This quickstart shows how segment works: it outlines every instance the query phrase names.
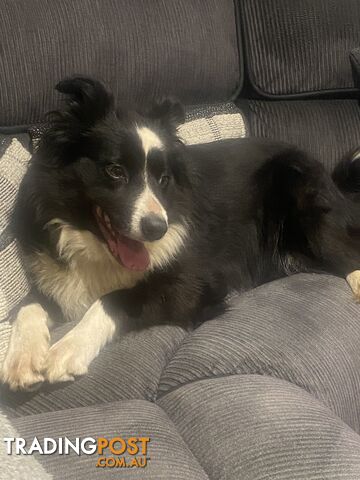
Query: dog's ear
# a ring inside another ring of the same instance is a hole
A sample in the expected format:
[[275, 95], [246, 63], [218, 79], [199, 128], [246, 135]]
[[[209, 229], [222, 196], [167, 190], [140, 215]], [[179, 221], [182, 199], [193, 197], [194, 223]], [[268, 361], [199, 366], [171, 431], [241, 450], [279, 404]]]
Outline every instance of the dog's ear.
[[91, 145], [88, 133], [96, 124], [114, 111], [114, 104], [112, 95], [108, 92], [102, 83], [94, 79], [81, 76], [76, 76], [60, 81], [55, 87], [58, 91], [66, 95], [65, 104], [57, 110], [48, 113], [48, 121], [49, 127], [42, 137], [39, 144], [39, 148], [48, 152], [41, 157], [49, 159], [47, 161], [58, 162], [58, 160], [69, 162], [82, 155], [87, 155]]
[[185, 122], [185, 110], [182, 104], [178, 101], [172, 98], [167, 98], [163, 100], [154, 103], [149, 112], [148, 111], [148, 116], [154, 120], [158, 120], [163, 127], [169, 129], [173, 132], [176, 132], [178, 126]]
[[113, 108], [114, 101], [112, 96], [101, 82], [92, 78], [81, 76], [75, 76], [63, 80], [58, 83], [55, 88], [62, 93], [68, 95], [66, 102], [67, 106], [67, 113], [74, 117], [85, 125], [89, 126], [104, 118]]

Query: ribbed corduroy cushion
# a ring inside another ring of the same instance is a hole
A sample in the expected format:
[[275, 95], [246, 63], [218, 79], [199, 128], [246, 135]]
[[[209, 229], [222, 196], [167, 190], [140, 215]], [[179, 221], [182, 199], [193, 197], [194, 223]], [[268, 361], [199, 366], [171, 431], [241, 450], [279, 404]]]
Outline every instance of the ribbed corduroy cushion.
[[292, 143], [304, 149], [326, 165], [328, 169], [332, 169], [342, 156], [360, 145], [360, 108], [358, 102], [354, 100], [314, 100], [310, 101], [273, 102], [267, 101], [250, 101], [248, 105], [248, 122], [251, 135], [270, 138]]
[[104, 406], [77, 408], [61, 412], [55, 412], [16, 419], [14, 423], [20, 435], [32, 441], [33, 437], [89, 437], [104, 436], [109, 439], [116, 437], [143, 436], [150, 437], [149, 452], [150, 461], [145, 469], [105, 469], [95, 468], [98, 456], [52, 455], [37, 457], [56, 480], [112, 478], [159, 480], [240, 480], [261, 480], [265, 479], [288, 480], [314, 480], [327, 479], [358, 480], [360, 473], [360, 437], [320, 402], [300, 388], [283, 381], [265, 376], [251, 375], [234, 375], [187, 384], [167, 394], [155, 405], [143, 401], [117, 402]]
[[316, 93], [328, 90], [345, 90], [354, 88], [354, 83], [349, 56], [352, 49], [360, 46], [360, 2], [356, 0], [304, 0], [300, 1], [278, 0], [267, 1], [261, 0], [239, 0], [242, 10], [245, 40], [245, 48], [251, 82], [260, 93], [267, 95], [287, 95], [305, 93]]
[[[161, 408], [149, 402], [134, 400], [135, 401], [114, 402], [110, 405], [71, 409], [64, 412], [55, 412], [47, 414], [35, 415], [15, 420], [14, 424], [20, 435], [32, 441], [35, 435], [40, 439], [47, 437], [57, 438], [66, 436], [71, 439], [75, 437], [105, 437], [109, 439], [119, 436], [126, 439], [130, 437], [150, 437], [147, 456], [149, 460], [146, 468], [95, 468], [99, 455], [60, 455], [35, 456], [53, 476], [54, 480], [138, 479], [151, 480], [208, 480], [207, 476], [183, 440], [172, 422]], [[104, 456], [113, 457], [108, 450]], [[130, 460], [131, 456], [125, 456], [126, 460]], [[114, 447], [119, 448], [119, 444]]]
[[159, 401], [159, 405], [165, 410], [177, 427], [180, 434], [211, 479], [222, 480], [349, 480], [358, 480], [360, 476], [360, 437], [320, 402], [303, 390], [286, 382], [264, 376], [250, 375], [241, 375], [207, 380], [188, 384], [168, 394]]
[[3, 400], [10, 415], [17, 416], [109, 402], [121, 399], [139, 398], [152, 400], [181, 385], [201, 379], [232, 374], [266, 374], [285, 379], [304, 388], [326, 404], [340, 417], [356, 430], [360, 432], [360, 410], [358, 400], [360, 393], [360, 308], [353, 300], [348, 287], [344, 281], [331, 276], [303, 274], [273, 282], [232, 300], [230, 310], [224, 315], [201, 326], [189, 336], [178, 327], [155, 327], [151, 330], [124, 337], [120, 342], [107, 347], [91, 365], [89, 374], [68, 385], [59, 384], [55, 390], [44, 389], [36, 394], [11, 395]]
[[221, 316], [202, 325], [190, 336], [185, 339], [163, 372], [159, 386], [159, 397], [181, 385], [201, 379], [234, 374], [261, 374], [281, 378], [302, 387], [331, 408], [340, 418], [357, 431], [360, 432], [360, 306], [353, 300], [351, 291], [344, 280], [332, 276], [311, 274], [299, 274], [267, 284], [233, 299], [229, 311]]
[[229, 100], [241, 84], [241, 68], [239, 56], [234, 0], [190, 0], [65, 0], [59, 1], [37, 0], [2, 0], [0, 12], [1, 49], [0, 73], [1, 83], [0, 110], [0, 127], [38, 122], [46, 112], [59, 105], [59, 97], [53, 90], [55, 84], [65, 76], [76, 73], [93, 75], [105, 81], [114, 93], [117, 101], [132, 99], [136, 102], [148, 101], [155, 95], [175, 95], [187, 104]]

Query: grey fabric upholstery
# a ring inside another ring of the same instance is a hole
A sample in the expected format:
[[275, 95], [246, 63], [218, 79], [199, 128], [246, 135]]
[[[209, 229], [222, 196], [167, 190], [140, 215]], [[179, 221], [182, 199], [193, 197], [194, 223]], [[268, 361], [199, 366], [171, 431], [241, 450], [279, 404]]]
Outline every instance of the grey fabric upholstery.
[[233, 299], [229, 310], [221, 316], [202, 325], [191, 336], [186, 338], [162, 374], [159, 386], [159, 397], [181, 385], [201, 379], [234, 374], [261, 374], [281, 378], [302, 387], [325, 404], [349, 425], [360, 433], [360, 405], [358, 401], [360, 393], [360, 307], [352, 298], [351, 292], [345, 281], [332, 276], [311, 274], [299, 274], [267, 284]]
[[252, 83], [258, 92], [265, 96], [310, 94], [316, 95], [322, 92], [333, 91], [354, 92], [355, 85], [350, 60], [350, 52], [360, 45], [360, 3], [356, 0], [304, 0], [300, 2], [285, 0], [274, 0], [266, 2], [259, 0], [239, 0], [241, 7], [249, 74]]
[[92, 456], [71, 454], [67, 456], [62, 456], [60, 465], [58, 456], [54, 455], [42, 456], [37, 457], [54, 478], [60, 480], [115, 479], [178, 480], [207, 480], [208, 478], [197, 460], [189, 449], [174, 425], [163, 410], [157, 406], [148, 402], [137, 400], [132, 401], [114, 402], [104, 408], [103, 406], [70, 409], [64, 412], [57, 412], [31, 416], [13, 421], [20, 435], [31, 441], [35, 435], [41, 438], [50, 436], [56, 438], [66, 436], [70, 438], [77, 436], [95, 437], [104, 436], [110, 439], [119, 436], [126, 438], [134, 436], [139, 437], [150, 437], [149, 448], [147, 455], [150, 459], [145, 469], [137, 469], [96, 468], [97, 454]]
[[[230, 300], [230, 308], [223, 316], [208, 322], [189, 335], [175, 327], [155, 327], [151, 330], [128, 336], [106, 349], [93, 364], [88, 375], [70, 384], [22, 398], [17, 395], [7, 399], [7, 406], [20, 435], [31, 439], [35, 436], [115, 436], [118, 431], [140, 435], [149, 431], [154, 449], [151, 454], [152, 461], [146, 470], [126, 470], [122, 478], [192, 478], [261, 479], [267, 471], [273, 479], [303, 479], [332, 478], [357, 479], [360, 471], [360, 439], [355, 432], [360, 430], [359, 388], [360, 384], [360, 308], [352, 299], [350, 291], [344, 281], [329, 275], [298, 275], [269, 284]], [[94, 467], [95, 457], [67, 457], [47, 456], [40, 459], [47, 471], [59, 479], [74, 478], [97, 478], [100, 471]], [[166, 415], [148, 402], [124, 400], [140, 398], [155, 401], [171, 418], [159, 426], [159, 418]], [[100, 470], [105, 478], [111, 478], [112, 470]], [[346, 426], [340, 418], [354, 429]]]
[[62, 77], [76, 73], [93, 75], [105, 81], [114, 93], [118, 104], [122, 101], [147, 102], [156, 95], [175, 95], [187, 104], [228, 100], [235, 95], [242, 82], [242, 65], [239, 59], [234, 0], [207, 0], [151, 0], [64, 0], [60, 2], [44, 0], [2, 0], [0, 18], [1, 43], [2, 47], [0, 70], [2, 82], [2, 93], [0, 99], [0, 126], [28, 124], [40, 121], [45, 113], [59, 104], [59, 97], [52, 88]]
[[360, 437], [352, 430], [329, 411], [325, 406], [303, 390], [286, 382], [264, 376], [252, 375], [234, 375], [187, 384], [165, 395], [159, 403], [175, 424], [179, 432], [210, 478], [232, 480], [258, 480], [262, 479], [281, 480], [301, 479], [305, 480], [338, 479], [357, 480], [360, 476]]
[[132, 436], [150, 436], [149, 453], [150, 460], [146, 469], [121, 469], [121, 473], [112, 469], [95, 468], [98, 455], [91, 456], [70, 454], [61, 458], [61, 465], [56, 455], [36, 457], [56, 480], [109, 478], [169, 480], [195, 479], [258, 480], [265, 478], [277, 480], [292, 480], [296, 478], [307, 480], [330, 479], [358, 480], [360, 473], [360, 437], [321, 403], [302, 389], [285, 381], [258, 375], [233, 375], [189, 383], [164, 395], [156, 405], [139, 400], [114, 402], [109, 405], [71, 409], [64, 412], [56, 412], [19, 418], [13, 421], [20, 435], [30, 441], [35, 437], [93, 437], [104, 436], [110, 439], [120, 434], [125, 438]]
[[275, 102], [254, 100], [247, 102], [240, 102], [244, 109], [246, 108], [250, 135], [276, 139], [288, 142], [303, 148], [325, 164], [328, 169], [332, 169], [343, 156], [360, 145], [360, 108], [357, 100], [325, 100], [297, 101], [287, 102], [283, 101]]

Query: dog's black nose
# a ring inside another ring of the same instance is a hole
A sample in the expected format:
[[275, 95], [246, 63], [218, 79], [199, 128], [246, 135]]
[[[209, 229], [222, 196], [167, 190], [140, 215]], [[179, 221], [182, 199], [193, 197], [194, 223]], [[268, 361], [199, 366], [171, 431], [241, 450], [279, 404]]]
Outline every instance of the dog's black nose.
[[148, 241], [153, 241], [158, 240], [164, 236], [167, 230], [167, 223], [164, 218], [152, 213], [142, 218], [141, 223], [141, 230], [145, 240]]

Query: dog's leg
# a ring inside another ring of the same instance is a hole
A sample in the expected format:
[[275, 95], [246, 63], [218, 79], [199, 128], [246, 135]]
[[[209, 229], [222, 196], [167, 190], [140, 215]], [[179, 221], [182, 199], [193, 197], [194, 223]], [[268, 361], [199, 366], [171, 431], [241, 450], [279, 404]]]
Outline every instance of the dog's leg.
[[46, 368], [46, 379], [51, 383], [74, 380], [75, 376], [82, 375], [86, 373], [91, 362], [98, 354], [104, 345], [111, 341], [115, 333], [116, 328], [114, 320], [111, 317], [104, 309], [101, 298], [95, 302], [86, 313], [80, 322], [68, 333], [50, 348]]
[[67, 334], [50, 348], [47, 366], [46, 377], [50, 383], [73, 380], [75, 376], [85, 374], [91, 362], [98, 354], [103, 346], [112, 340], [116, 333], [122, 335], [131, 331], [138, 331], [158, 324], [171, 324], [188, 328], [201, 302], [201, 286], [198, 282], [196, 289], [192, 281], [187, 281], [183, 273], [172, 277], [166, 274], [154, 273], [151, 281], [145, 281], [141, 282], [131, 289], [115, 291], [106, 295], [94, 303], [86, 313], [80, 322]]
[[34, 303], [21, 307], [13, 324], [9, 345], [1, 371], [1, 381], [8, 384], [10, 389], [14, 390], [23, 389], [27, 390], [32, 389], [40, 382], [44, 382], [43, 371], [49, 347], [49, 341], [48, 316], [45, 310], [37, 303]]

